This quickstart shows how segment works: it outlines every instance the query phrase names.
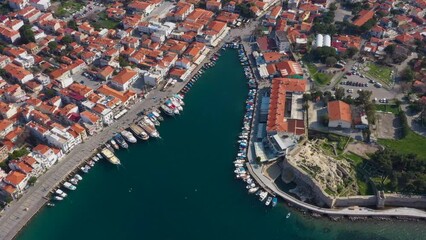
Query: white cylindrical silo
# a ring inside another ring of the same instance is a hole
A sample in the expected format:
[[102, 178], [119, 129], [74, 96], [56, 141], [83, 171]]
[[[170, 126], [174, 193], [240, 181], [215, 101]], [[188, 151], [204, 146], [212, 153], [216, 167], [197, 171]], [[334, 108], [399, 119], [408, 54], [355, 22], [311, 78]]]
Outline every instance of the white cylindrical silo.
[[325, 35], [324, 37], [323, 46], [331, 47], [331, 36], [329, 35]]
[[323, 45], [323, 35], [321, 34], [317, 34], [316, 39], [316, 47], [322, 47]]

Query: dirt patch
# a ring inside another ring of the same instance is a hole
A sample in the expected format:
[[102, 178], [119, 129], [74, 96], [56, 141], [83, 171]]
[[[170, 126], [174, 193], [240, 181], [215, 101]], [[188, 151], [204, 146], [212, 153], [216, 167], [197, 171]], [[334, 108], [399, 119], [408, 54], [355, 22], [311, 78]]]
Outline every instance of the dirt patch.
[[353, 153], [357, 155], [365, 158], [368, 159], [368, 154], [371, 154], [379, 150], [379, 146], [375, 145], [368, 144], [360, 142], [355, 142], [357, 143], [350, 143], [345, 150]]
[[401, 130], [402, 124], [400, 118], [395, 115], [391, 113], [378, 112], [377, 114], [376, 112], [376, 134], [377, 138], [388, 139], [400, 139], [401, 137]]

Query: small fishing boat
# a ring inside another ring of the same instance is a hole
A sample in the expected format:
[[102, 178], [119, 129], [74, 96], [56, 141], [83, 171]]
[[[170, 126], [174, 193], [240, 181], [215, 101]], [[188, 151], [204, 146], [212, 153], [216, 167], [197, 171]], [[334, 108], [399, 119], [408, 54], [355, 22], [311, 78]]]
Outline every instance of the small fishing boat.
[[114, 139], [111, 139], [110, 142], [113, 148], [117, 150], [119, 149], [119, 146]]
[[68, 180], [73, 184], [76, 185], [78, 184], [78, 180], [74, 178], [72, 178]]
[[271, 203], [273, 198], [270, 196], [269, 196], [266, 201], [265, 204], [267, 206], [269, 206]]
[[61, 189], [57, 189], [55, 192], [57, 195], [63, 198], [67, 197], [67, 194], [63, 191]]
[[89, 172], [89, 169], [88, 169], [83, 166], [83, 167], [80, 168], [82, 172], [87, 173]]
[[83, 179], [79, 174], [75, 174], [75, 176], [74, 176], [77, 180], [81, 181]]
[[64, 199], [62, 197], [58, 196], [54, 196], [53, 199], [58, 201], [62, 201]]
[[288, 219], [291, 215], [290, 211], [286, 216], [286, 219]]
[[277, 197], [274, 197], [272, 200], [272, 207], [275, 207], [277, 205], [278, 201]]
[[[94, 167], [95, 163], [94, 161], [90, 160], [89, 159], [88, 164], [90, 167]], [[99, 159], [95, 161], [97, 161], [100, 159], [96, 158]]]
[[255, 188], [251, 188], [247, 191], [250, 193], [254, 193], [259, 190], [259, 187], [253, 187]]
[[54, 203], [49, 202], [48, 201], [47, 206], [51, 207], [54, 207], [56, 205]]
[[72, 184], [68, 182], [64, 182], [63, 185], [64, 187], [70, 190], [76, 190], [76, 186], [75, 186]]
[[103, 156], [99, 153], [96, 154], [96, 155], [99, 159], [103, 159]]

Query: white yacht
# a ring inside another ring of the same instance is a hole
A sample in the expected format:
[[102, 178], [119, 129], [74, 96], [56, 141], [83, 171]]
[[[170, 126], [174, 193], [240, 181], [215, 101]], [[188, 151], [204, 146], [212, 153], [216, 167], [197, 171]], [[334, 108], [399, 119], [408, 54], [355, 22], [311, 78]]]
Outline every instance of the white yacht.
[[136, 143], [137, 141], [137, 140], [131, 132], [126, 130], [124, 130], [120, 132], [121, 134], [125, 139], [127, 141], [130, 143]]

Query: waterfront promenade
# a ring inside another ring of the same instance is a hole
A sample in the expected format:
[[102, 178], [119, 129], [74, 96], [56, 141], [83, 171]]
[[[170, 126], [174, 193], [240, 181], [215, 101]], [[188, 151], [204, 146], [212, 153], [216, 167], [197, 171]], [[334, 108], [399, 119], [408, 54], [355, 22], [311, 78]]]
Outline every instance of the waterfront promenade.
[[93, 136], [91, 136], [82, 143], [78, 145], [59, 162], [38, 178], [34, 186], [29, 188], [18, 201], [13, 201], [5, 208], [0, 217], [0, 240], [12, 240], [16, 235], [27, 223], [44, 205], [47, 201], [50, 191], [60, 184], [64, 179], [91, 156], [118, 131], [128, 126], [140, 118], [139, 114], [141, 111], [159, 107], [162, 104], [161, 99], [165, 99], [171, 95], [179, 92], [186, 84], [201, 68], [210, 58], [216, 52], [221, 48], [223, 42], [209, 52], [203, 62], [198, 65], [187, 79], [183, 82], [178, 82], [164, 91], [160, 91], [159, 87], [150, 91], [146, 99], [138, 100], [128, 111], [125, 115], [112, 124]]

